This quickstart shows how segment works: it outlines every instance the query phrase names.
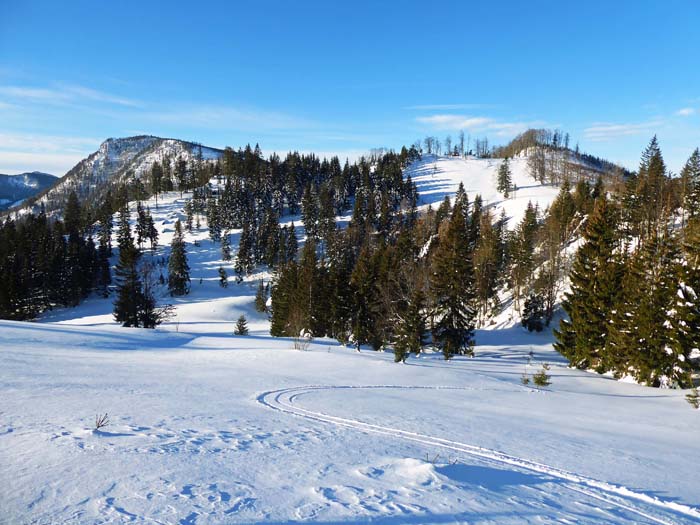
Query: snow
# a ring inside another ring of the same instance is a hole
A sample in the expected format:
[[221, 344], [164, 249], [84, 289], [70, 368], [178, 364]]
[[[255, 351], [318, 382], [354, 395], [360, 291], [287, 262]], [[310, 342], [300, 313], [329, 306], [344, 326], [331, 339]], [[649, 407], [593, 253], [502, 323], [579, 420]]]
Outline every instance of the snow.
[[509, 219], [508, 225], [512, 230], [523, 218], [529, 202], [538, 206], [542, 212], [553, 202], [560, 189], [555, 185], [542, 185], [530, 176], [526, 157], [518, 157], [509, 160], [513, 183], [518, 189], [507, 200], [497, 190], [496, 175], [502, 159], [487, 159], [451, 157], [440, 157], [425, 155], [423, 159], [413, 164], [406, 172], [416, 185], [420, 196], [420, 204], [423, 209], [430, 205], [436, 208], [447, 195], [451, 198], [456, 194], [459, 184], [463, 183], [471, 203], [477, 194], [481, 196], [485, 206], [491, 206], [494, 210], [494, 218], [498, 217], [503, 209]]
[[[76, 308], [50, 311], [38, 323], [0, 322], [0, 523], [294, 523], [305, 521], [328, 523], [608, 523], [675, 524], [700, 523], [700, 473], [691, 459], [700, 456], [700, 417], [686, 404], [683, 391], [659, 390], [570, 369], [552, 347], [552, 334], [524, 332], [505, 311], [488, 330], [477, 330], [475, 358], [458, 357], [446, 363], [438, 353], [428, 352], [397, 365], [390, 352], [356, 351], [324, 338], [311, 341], [307, 351], [294, 350], [291, 339], [269, 337], [269, 320], [252, 307], [258, 278], [270, 279], [262, 269], [238, 285], [233, 278], [225, 290], [218, 285], [219, 264], [232, 276], [234, 263], [221, 261], [220, 246], [209, 241], [204, 218], [201, 229], [185, 235], [193, 285], [189, 296], [172, 299], [159, 289], [161, 302], [175, 303], [177, 317], [155, 330], [121, 328], [112, 321], [112, 299], [91, 298]], [[497, 161], [442, 158], [427, 160], [411, 168], [424, 205], [440, 201], [463, 181], [471, 199], [478, 192], [492, 205], [505, 208], [515, 225], [531, 198], [545, 208], [558, 189], [527, 182], [524, 165], [516, 158], [511, 164], [519, 195], [504, 202], [493, 189]], [[160, 234], [158, 251], [143, 258], [156, 260], [168, 254], [176, 219], [184, 220], [183, 206], [192, 195], [171, 192], [148, 202]], [[550, 364], [551, 386], [543, 390], [520, 384], [521, 375], [536, 373], [545, 362]], [[238, 315], [247, 316], [250, 336], [231, 335]], [[95, 415], [107, 412], [112, 424], [94, 431]], [[240, 231], [231, 235], [234, 254]]]
[[[323, 522], [438, 523], [539, 523], [543, 522], [628, 523], [693, 523], [699, 520], [696, 464], [687, 458], [697, 457], [700, 420], [686, 405], [681, 392], [658, 391], [566, 369], [545, 336], [531, 336], [516, 328], [477, 333], [476, 358], [458, 358], [446, 364], [436, 353], [409, 359], [406, 365], [394, 364], [391, 353], [356, 352], [325, 340], [312, 341], [308, 351], [293, 350], [290, 340], [270, 338], [260, 327], [244, 338], [231, 335], [233, 320], [218, 332], [194, 332], [189, 324], [155, 330], [48, 323], [33, 324], [0, 321], [0, 385], [3, 401], [0, 425], [0, 455], [3, 517], [7, 522], [282, 523], [311, 519]], [[553, 385], [545, 391], [525, 387], [518, 382], [532, 348], [537, 362], [552, 362]], [[94, 414], [108, 412], [112, 423], [100, 431], [92, 431]]]

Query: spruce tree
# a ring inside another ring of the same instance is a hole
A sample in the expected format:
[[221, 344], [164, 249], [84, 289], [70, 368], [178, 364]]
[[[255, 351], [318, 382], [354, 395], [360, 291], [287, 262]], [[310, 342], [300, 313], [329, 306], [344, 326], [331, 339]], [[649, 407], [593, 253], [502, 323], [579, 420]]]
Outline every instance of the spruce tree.
[[415, 287], [406, 299], [400, 310], [395, 315], [394, 358], [395, 362], [404, 362], [410, 353], [419, 354], [426, 343], [426, 316], [424, 311], [425, 303], [425, 297], [423, 292], [419, 287]]
[[508, 198], [512, 188], [512, 176], [511, 171], [509, 165], [509, 161], [507, 156], [500, 165], [498, 169], [497, 184], [497, 191], [503, 194], [504, 198]]
[[529, 332], [535, 331], [540, 332], [543, 330], [545, 313], [544, 308], [544, 303], [541, 297], [532, 290], [528, 296], [524, 304], [523, 312], [521, 321], [521, 325], [527, 328]]
[[700, 149], [696, 148], [691, 155], [681, 171], [681, 178], [684, 188], [684, 200], [683, 205], [690, 220], [700, 216]]
[[434, 296], [434, 315], [436, 322], [433, 331], [436, 342], [441, 349], [446, 360], [457, 354], [471, 354], [474, 343], [475, 298], [474, 283], [474, 273], [464, 218], [460, 209], [456, 208], [453, 212], [451, 218], [440, 227], [438, 245], [432, 259], [431, 291]]
[[236, 322], [236, 326], [234, 330], [234, 334], [240, 336], [245, 336], [249, 335], [249, 331], [247, 325], [247, 321], [245, 315], [241, 314]]
[[678, 247], [674, 236], [670, 232], [663, 235], [647, 238], [640, 250], [632, 256], [624, 282], [621, 296], [618, 301], [609, 334], [609, 343], [606, 349], [609, 366], [618, 377], [632, 375], [638, 381], [654, 387], [677, 379], [675, 368], [679, 358], [673, 350], [673, 324], [678, 313], [674, 308], [676, 302], [678, 287], [677, 263], [678, 259]]
[[271, 322], [270, 335], [277, 337], [292, 335], [289, 329], [289, 318], [294, 306], [293, 302], [297, 285], [297, 265], [295, 261], [292, 261], [278, 270], [273, 283], [271, 298]]
[[185, 243], [183, 235], [181, 222], [178, 220], [175, 225], [175, 233], [171, 245], [171, 251], [168, 266], [168, 290], [172, 296], [180, 296], [189, 293], [190, 287], [190, 278]]
[[227, 261], [231, 261], [231, 250], [230, 237], [227, 231], [222, 233], [221, 240], [221, 244], [222, 260]]
[[373, 265], [372, 252], [369, 246], [365, 245], [361, 250], [351, 275], [350, 282], [352, 289], [353, 301], [352, 324], [352, 335], [358, 352], [362, 345], [371, 342], [374, 332], [374, 315], [373, 306], [376, 294], [376, 270]]
[[263, 313], [267, 311], [267, 290], [262, 279], [260, 279], [257, 289], [255, 299], [255, 308], [257, 312]]
[[584, 369], [594, 368], [602, 373], [610, 368], [604, 356], [611, 312], [620, 288], [622, 269], [617, 252], [619, 244], [616, 234], [616, 211], [604, 195], [597, 200], [593, 213], [589, 218], [584, 235], [584, 242], [577, 252], [570, 275], [571, 287], [563, 302], [563, 307], [569, 318], [561, 320], [559, 331], [555, 330], [557, 341], [554, 345], [557, 350], [568, 359], [573, 366]]
[[241, 232], [239, 242], [237, 255], [235, 263], [235, 271], [238, 277], [239, 282], [243, 281], [243, 276], [251, 273], [255, 266], [253, 255], [254, 245], [254, 240], [247, 222], [245, 223]]
[[225, 288], [227, 288], [228, 284], [228, 279], [226, 270], [221, 266], [218, 268], [219, 282], [220, 287]]
[[128, 214], [120, 213], [119, 231], [121, 235], [119, 241], [119, 257], [115, 272], [117, 284], [117, 294], [114, 304], [114, 310], [113, 314], [116, 321], [127, 327], [140, 327], [140, 315], [144, 302], [143, 287], [140, 277], [138, 266], [140, 254], [134, 245], [131, 236], [128, 232]]

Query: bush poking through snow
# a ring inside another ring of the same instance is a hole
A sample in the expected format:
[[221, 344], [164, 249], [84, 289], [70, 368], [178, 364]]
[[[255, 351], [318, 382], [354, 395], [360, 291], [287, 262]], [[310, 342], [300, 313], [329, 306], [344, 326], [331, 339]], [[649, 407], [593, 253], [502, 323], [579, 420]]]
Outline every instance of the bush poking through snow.
[[238, 319], [234, 331], [234, 335], [245, 336], [249, 334], [247, 326], [247, 321], [245, 315], [241, 315]]
[[697, 387], [691, 389], [690, 393], [685, 396], [686, 400], [693, 408], [698, 409], [700, 408], [700, 393]]
[[538, 372], [534, 374], [532, 380], [535, 385], [541, 387], [545, 387], [551, 385], [551, 376], [546, 373], [551, 367], [546, 363], [544, 363], [542, 369]]
[[304, 351], [308, 350], [310, 344], [313, 338], [310, 332], [302, 331], [299, 335], [293, 339], [295, 349]]
[[521, 377], [521, 383], [526, 386], [529, 385], [531, 380], [530, 379], [529, 375], [525, 372], [524, 372]]
[[102, 415], [96, 413], [95, 420], [95, 430], [98, 430], [110, 424], [107, 413], [106, 413]]

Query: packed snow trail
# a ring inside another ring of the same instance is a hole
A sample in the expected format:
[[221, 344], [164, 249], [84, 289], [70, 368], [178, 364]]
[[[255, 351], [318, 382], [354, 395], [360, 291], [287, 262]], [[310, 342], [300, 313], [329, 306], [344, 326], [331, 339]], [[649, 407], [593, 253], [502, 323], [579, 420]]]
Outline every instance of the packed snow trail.
[[[567, 488], [593, 498], [601, 500], [663, 525], [673, 525], [681, 523], [678, 519], [682, 517], [691, 520], [686, 522], [700, 522], [700, 510], [690, 506], [657, 498], [627, 488], [591, 478], [544, 464], [517, 457], [494, 450], [428, 435], [326, 414], [306, 409], [294, 404], [297, 398], [306, 394], [327, 390], [350, 389], [381, 389], [472, 390], [468, 387], [442, 386], [411, 386], [389, 385], [344, 386], [336, 385], [307, 385], [296, 387], [264, 392], [257, 397], [258, 402], [271, 409], [313, 420], [354, 429], [359, 431], [396, 437], [425, 445], [436, 446], [478, 457], [502, 465], [519, 468], [546, 475], [565, 481]], [[658, 516], [659, 511], [670, 516]], [[646, 506], [642, 510], [634, 504]]]

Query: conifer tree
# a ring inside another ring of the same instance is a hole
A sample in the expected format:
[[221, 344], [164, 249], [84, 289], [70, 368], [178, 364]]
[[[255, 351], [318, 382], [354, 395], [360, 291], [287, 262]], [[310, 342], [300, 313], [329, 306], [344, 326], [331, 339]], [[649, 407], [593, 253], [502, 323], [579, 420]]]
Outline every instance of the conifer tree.
[[681, 179], [683, 183], [684, 195], [684, 200], [683, 204], [689, 220], [700, 216], [700, 149], [696, 148], [691, 155], [681, 171]]
[[231, 261], [231, 250], [230, 237], [227, 231], [222, 233], [221, 240], [221, 245], [222, 259], [225, 261]]
[[286, 265], [278, 269], [273, 285], [271, 301], [271, 324], [270, 335], [277, 337], [292, 335], [289, 329], [289, 322], [290, 314], [295, 306], [293, 302], [297, 284], [297, 265], [295, 261], [291, 261]]
[[221, 266], [218, 268], [219, 282], [220, 287], [225, 288], [227, 288], [228, 284], [228, 279], [226, 270]]
[[119, 230], [120, 234], [119, 243], [119, 258], [116, 268], [117, 292], [113, 314], [116, 321], [127, 327], [140, 327], [140, 316], [145, 300], [143, 293], [143, 287], [140, 277], [138, 266], [140, 254], [134, 245], [129, 231], [128, 213], [120, 213]]
[[178, 220], [175, 225], [175, 233], [171, 245], [171, 251], [168, 266], [168, 288], [171, 296], [180, 296], [189, 293], [190, 287], [190, 278], [185, 243], [183, 235], [181, 222]]
[[149, 241], [152, 253], [156, 251], [155, 250], [158, 245], [158, 241], [159, 235], [149, 208], [146, 208], [146, 234]]
[[472, 255], [469, 250], [468, 239], [464, 218], [460, 209], [456, 208], [453, 212], [451, 218], [441, 226], [438, 243], [432, 261], [431, 290], [434, 296], [434, 314], [436, 322], [433, 332], [438, 345], [442, 350], [446, 360], [457, 354], [472, 353], [474, 329], [475, 309], [474, 274], [472, 263]]
[[254, 266], [253, 251], [254, 247], [253, 242], [253, 238], [247, 223], [245, 223], [240, 236], [238, 250], [235, 265], [235, 271], [238, 277], [238, 281], [241, 282], [244, 275], [248, 275], [253, 270]]
[[622, 269], [617, 253], [619, 243], [615, 231], [617, 221], [615, 210], [604, 195], [597, 200], [593, 213], [590, 217], [584, 233], [584, 242], [578, 251], [570, 274], [571, 290], [566, 294], [563, 307], [569, 318], [561, 321], [559, 329], [555, 333], [557, 340], [554, 347], [570, 361], [572, 365], [582, 369], [593, 368], [602, 372], [609, 368], [604, 355], [607, 340], [610, 314], [620, 288]]
[[405, 362], [410, 353], [414, 353], [419, 354], [426, 343], [426, 333], [427, 329], [426, 318], [424, 311], [425, 303], [425, 297], [423, 292], [420, 288], [416, 286], [400, 307], [400, 309], [395, 315], [394, 356], [395, 362]]
[[541, 297], [533, 291], [531, 291], [524, 304], [523, 312], [521, 322], [522, 326], [526, 327], [529, 332], [535, 331], [540, 332], [543, 330], [545, 313], [544, 308], [544, 303]]
[[82, 223], [82, 213], [81, 206], [75, 191], [71, 191], [69, 194], [64, 212], [64, 224], [66, 232], [69, 236], [73, 234], [76, 235], [80, 234]]
[[609, 366], [617, 376], [632, 375], [640, 382], [653, 386], [660, 386], [662, 382], [677, 380], [674, 368], [678, 360], [672, 349], [673, 343], [673, 321], [678, 312], [673, 310], [678, 288], [677, 271], [678, 247], [674, 236], [669, 232], [663, 235], [647, 238], [639, 251], [633, 255], [625, 278], [621, 296], [617, 301], [615, 314], [610, 331], [609, 343], [606, 349]]
[[352, 332], [355, 345], [359, 351], [362, 345], [371, 342], [374, 334], [374, 316], [373, 307], [376, 291], [376, 270], [373, 265], [372, 252], [369, 246], [365, 245], [361, 250], [351, 275], [350, 282], [353, 293]]
[[130, 222], [130, 212], [127, 204], [124, 204], [119, 211], [118, 223], [117, 238], [118, 246], [120, 250], [124, 247], [133, 246], [133, 240], [131, 235]]
[[249, 335], [249, 331], [247, 325], [247, 321], [245, 315], [241, 314], [236, 322], [236, 326], [234, 330], [234, 334], [240, 336], [245, 336]]
[[306, 187], [302, 198], [301, 209], [302, 218], [307, 235], [307, 237], [315, 239], [318, 235], [319, 206], [317, 198], [310, 183]]
[[500, 165], [498, 170], [497, 185], [497, 191], [503, 194], [504, 198], [508, 198], [511, 191], [512, 185], [512, 176], [511, 171], [509, 165], [509, 161], [507, 156]]
[[257, 312], [263, 313], [267, 311], [267, 290], [262, 279], [260, 279], [256, 293], [255, 300], [255, 308]]

